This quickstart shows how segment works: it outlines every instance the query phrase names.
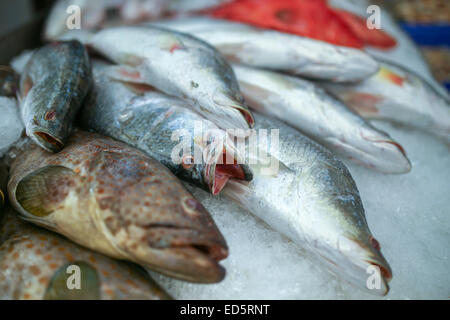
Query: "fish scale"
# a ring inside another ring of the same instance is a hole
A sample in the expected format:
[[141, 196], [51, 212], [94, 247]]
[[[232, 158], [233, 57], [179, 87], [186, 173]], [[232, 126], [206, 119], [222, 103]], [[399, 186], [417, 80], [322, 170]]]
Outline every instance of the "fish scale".
[[[150, 277], [133, 265], [114, 260], [79, 246], [56, 234], [34, 226], [18, 218], [17, 213], [8, 207], [6, 214], [0, 221], [0, 299], [22, 299], [27, 300], [54, 299], [58, 300], [73, 299], [94, 299], [111, 300], [120, 299], [159, 300], [172, 299]], [[69, 266], [77, 266], [80, 271], [80, 290], [69, 290], [67, 286], [69, 275], [66, 271]]]
[[[248, 183], [232, 181], [224, 188], [223, 194], [267, 223], [276, 230], [285, 235], [295, 242], [321, 257], [330, 270], [345, 280], [374, 294], [385, 295], [388, 291], [387, 282], [392, 278], [392, 272], [387, 262], [381, 253], [378, 243], [372, 235], [366, 221], [363, 205], [356, 185], [347, 168], [330, 152], [294, 129], [276, 120], [255, 113], [256, 129], [279, 129], [279, 150], [267, 148], [261, 151], [268, 152], [272, 159], [272, 164], [278, 163], [278, 167], [265, 172], [261, 170], [268, 167], [260, 163], [251, 165], [254, 173], [254, 179]], [[380, 287], [375, 290], [370, 290], [366, 287], [367, 269], [371, 265], [378, 266], [380, 273]], [[258, 152], [263, 148], [260, 144]]]
[[96, 134], [78, 131], [71, 135], [65, 148], [57, 154], [52, 154], [30, 143], [12, 164], [8, 192], [11, 203], [24, 219], [61, 234], [81, 245], [114, 258], [132, 261], [143, 266], [180, 279], [196, 282], [217, 282], [223, 279], [226, 271], [217, 263], [228, 255], [226, 243], [209, 214], [165, 167], [132, 147]]
[[62, 149], [72, 129], [75, 116], [90, 88], [92, 81], [90, 61], [85, 47], [77, 41], [68, 41], [66, 42], [54, 42], [36, 50], [31, 57], [21, 75], [19, 97], [21, 101], [21, 115], [26, 128], [26, 133], [40, 146], [48, 151], [56, 152]]

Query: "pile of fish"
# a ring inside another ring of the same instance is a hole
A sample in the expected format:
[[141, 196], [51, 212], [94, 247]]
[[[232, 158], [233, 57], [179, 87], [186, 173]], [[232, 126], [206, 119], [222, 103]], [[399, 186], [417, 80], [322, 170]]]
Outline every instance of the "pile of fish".
[[[3, 217], [0, 223], [0, 299], [171, 299], [144, 271], [150, 270], [185, 281], [200, 283], [214, 283], [223, 280], [227, 273], [219, 263], [230, 254], [225, 240], [206, 209], [186, 188], [184, 183], [203, 189], [213, 195], [224, 195], [321, 259], [331, 272], [358, 287], [378, 295], [387, 295], [393, 273], [368, 225], [358, 189], [349, 171], [338, 157], [344, 157], [371, 170], [389, 174], [404, 174], [412, 169], [404, 148], [386, 133], [373, 126], [368, 119], [382, 119], [414, 126], [429, 131], [450, 143], [450, 99], [412, 71], [374, 58], [363, 50], [340, 46], [304, 36], [198, 15], [199, 10], [221, 1], [214, 1], [177, 7], [170, 1], [61, 1], [56, 3], [47, 21], [44, 35], [48, 42], [28, 55], [21, 68], [0, 68], [0, 104], [8, 103], [18, 110], [17, 122], [26, 129], [19, 143], [10, 143], [8, 151], [0, 163], [0, 203]], [[83, 7], [83, 29], [67, 31], [65, 26], [66, 8], [72, 4]], [[81, 269], [83, 290], [70, 290], [68, 268]], [[367, 285], [368, 269], [372, 265], [378, 273], [380, 285], [374, 288]], [[105, 13], [117, 8], [118, 13], [110, 22]], [[261, 132], [272, 132], [270, 141], [261, 136]]]

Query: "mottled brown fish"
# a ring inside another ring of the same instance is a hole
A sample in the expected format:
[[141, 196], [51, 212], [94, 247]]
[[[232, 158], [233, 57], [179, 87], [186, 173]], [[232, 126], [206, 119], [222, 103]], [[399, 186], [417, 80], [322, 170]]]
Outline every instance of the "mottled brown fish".
[[228, 249], [224, 239], [209, 214], [168, 169], [143, 153], [127, 145], [99, 135], [78, 131], [70, 137], [65, 148], [57, 154], [52, 154], [30, 143], [24, 152], [18, 156], [12, 165], [8, 192], [11, 203], [24, 219], [59, 233], [79, 244], [114, 258], [132, 261], [150, 269], [187, 281], [208, 283], [222, 280], [226, 271], [217, 263], [228, 255]]
[[145, 271], [134, 265], [109, 258], [81, 247], [56, 234], [34, 226], [18, 218], [17, 214], [9, 208], [0, 223], [0, 299], [5, 300], [17, 299], [26, 300], [73, 300], [97, 299], [108, 300], [130, 299], [137, 300], [151, 300], [172, 299], [149, 276]]
[[37, 144], [48, 151], [57, 152], [63, 148], [67, 139], [71, 132], [74, 118], [90, 88], [92, 81], [90, 62], [86, 48], [79, 41], [62, 41], [51, 43], [35, 51], [28, 62], [21, 76], [20, 83], [19, 97], [21, 101], [21, 113], [27, 135], [33, 139]]

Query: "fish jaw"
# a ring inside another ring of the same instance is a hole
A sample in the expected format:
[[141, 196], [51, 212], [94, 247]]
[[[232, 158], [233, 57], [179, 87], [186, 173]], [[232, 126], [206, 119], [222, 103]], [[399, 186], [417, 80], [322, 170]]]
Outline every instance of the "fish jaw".
[[[178, 279], [195, 283], [216, 283], [222, 281], [226, 274], [225, 270], [218, 262], [228, 256], [228, 248], [224, 242], [216, 242], [201, 240], [195, 240], [194, 238], [198, 232], [194, 230], [190, 230], [192, 238], [186, 240], [179, 244], [173, 245], [168, 248], [160, 249], [156, 254], [152, 253], [159, 260], [158, 265], [154, 265], [147, 263], [142, 265], [161, 273]], [[174, 229], [164, 231], [177, 233], [181, 230]], [[160, 231], [163, 231], [164, 227], [161, 227]], [[179, 234], [173, 236], [179, 238]]]
[[[389, 290], [388, 282], [392, 280], [392, 272], [389, 265], [381, 253], [379, 245], [377, 240], [371, 236], [368, 237], [367, 241], [355, 240], [348, 236], [341, 235], [338, 239], [336, 247], [325, 247], [315, 252], [324, 259], [324, 261], [329, 267], [332, 272], [337, 274], [346, 281], [365, 291], [375, 295], [385, 296]], [[371, 283], [372, 278], [375, 282]]]
[[404, 174], [410, 172], [411, 168], [411, 164], [403, 147], [386, 133], [380, 130], [371, 127], [361, 129], [359, 135], [352, 134], [345, 137], [328, 137], [324, 139], [325, 143], [331, 145], [336, 152], [342, 156], [362, 166], [387, 174]]
[[217, 196], [227, 184], [230, 179], [244, 181], [251, 181], [253, 178], [253, 173], [249, 166], [242, 163], [242, 159], [235, 148], [229, 144], [224, 147], [222, 153], [214, 151], [213, 150], [212, 155], [217, 155], [212, 157], [208, 153], [206, 156], [206, 165], [204, 165], [204, 181], [206, 181], [209, 187], [208, 191]]
[[27, 126], [26, 130], [27, 134], [34, 142], [45, 150], [49, 152], [55, 153], [61, 150], [64, 146], [63, 139], [43, 128], [39, 127], [32, 126], [31, 128]]

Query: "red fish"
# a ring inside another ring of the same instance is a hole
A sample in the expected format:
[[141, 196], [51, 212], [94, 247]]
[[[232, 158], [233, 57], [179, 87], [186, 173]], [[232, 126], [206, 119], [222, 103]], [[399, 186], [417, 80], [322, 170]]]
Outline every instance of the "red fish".
[[395, 46], [395, 40], [383, 31], [375, 29], [368, 29], [363, 19], [343, 10], [336, 10], [329, 7], [326, 0], [233, 0], [205, 12], [214, 17], [246, 23], [259, 27], [273, 29], [288, 33], [304, 36], [338, 45], [357, 48], [363, 48], [366, 44], [384, 48]]

